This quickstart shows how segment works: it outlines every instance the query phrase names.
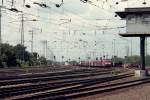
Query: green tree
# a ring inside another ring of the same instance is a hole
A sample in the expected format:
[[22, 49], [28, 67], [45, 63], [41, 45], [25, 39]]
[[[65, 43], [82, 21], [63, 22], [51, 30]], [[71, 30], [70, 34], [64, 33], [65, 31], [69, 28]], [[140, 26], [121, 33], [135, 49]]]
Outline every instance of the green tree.
[[146, 55], [145, 60], [146, 66], [150, 66], [150, 55]]
[[25, 54], [26, 47], [25, 47], [22, 45], [19, 44], [14, 47], [14, 52], [17, 59], [23, 60], [23, 52]]
[[13, 50], [13, 46], [11, 46], [8, 44], [2, 44], [2, 49], [0, 50], [2, 50], [1, 54], [2, 54], [1, 58], [1, 62], [2, 66], [16, 66], [17, 64], [15, 55]]
[[47, 65], [47, 61], [45, 57], [41, 56], [43, 57], [39, 57], [39, 59], [38, 59], [41, 65]]
[[120, 57], [114, 56], [112, 59], [113, 62], [116, 63], [124, 62], [124, 59]]
[[127, 57], [127, 63], [131, 63], [129, 64], [133, 63], [132, 64], [134, 63], [139, 64], [140, 62], [140, 56], [136, 55], [131, 56]]
[[5, 43], [1, 45], [1, 50], [0, 63], [0, 67], [11, 67], [15, 66], [13, 67], [20, 66], [31, 66], [40, 65], [41, 62], [42, 65], [46, 65], [47, 63], [47, 62], [46, 58], [42, 57], [39, 57], [38, 53], [35, 52], [31, 54], [30, 52], [26, 51], [26, 47], [23, 46], [19, 44], [15, 46], [12, 46], [6, 43]]

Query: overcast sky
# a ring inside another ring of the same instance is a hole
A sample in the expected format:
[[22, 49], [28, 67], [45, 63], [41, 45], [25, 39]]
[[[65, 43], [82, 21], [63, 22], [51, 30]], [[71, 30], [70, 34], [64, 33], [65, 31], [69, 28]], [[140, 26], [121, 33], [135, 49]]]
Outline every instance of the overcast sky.
[[[118, 33], [125, 33], [127, 29], [123, 28], [116, 28], [118, 27], [122, 27], [126, 26], [126, 23], [118, 17], [115, 17], [115, 11], [123, 11], [127, 7], [133, 7], [150, 6], [150, 0], [145, 0], [148, 3], [145, 5], [142, 4], [144, 0], [131, 0], [127, 1], [121, 2], [121, 0], [91, 0], [92, 5], [88, 3], [84, 3], [79, 0], [64, 0], [63, 5], [59, 8], [56, 7], [55, 4], [60, 4], [62, 0], [26, 0], [25, 4], [32, 6], [29, 8], [23, 7], [23, 0], [15, 0], [13, 7], [24, 12], [24, 21], [25, 45], [30, 52], [31, 50], [31, 33], [28, 31], [33, 30], [34, 32], [34, 51], [38, 52], [40, 55], [44, 55], [44, 51], [46, 56], [46, 50], [44, 50], [44, 43], [43, 41], [48, 40], [47, 57], [48, 59], [52, 59], [55, 54], [57, 60], [61, 61], [61, 56], [64, 56], [65, 60], [69, 59], [78, 59], [79, 56], [83, 60], [90, 56], [93, 60], [97, 57], [101, 57], [104, 55], [109, 58], [115, 54], [116, 55], [122, 57], [126, 56], [129, 52], [129, 55], [135, 55], [139, 54], [139, 43], [138, 38], [123, 38], [118, 35]], [[20, 43], [21, 18], [20, 13], [17, 13], [6, 10], [3, 9], [2, 14], [2, 39], [4, 43], [7, 42], [14, 45]], [[49, 8], [43, 8], [37, 5], [33, 4], [33, 2], [40, 3], [45, 3]], [[7, 1], [4, 0], [4, 6], [7, 8], [11, 8], [11, 3]], [[37, 19], [39, 21], [33, 22], [27, 20]], [[119, 2], [118, 6], [115, 2]], [[105, 28], [108, 30], [102, 30]], [[113, 27], [115, 29], [109, 29]], [[129, 45], [129, 50], [127, 48]], [[132, 48], [131, 47], [132, 42]], [[115, 48], [115, 53], [114, 51]]]

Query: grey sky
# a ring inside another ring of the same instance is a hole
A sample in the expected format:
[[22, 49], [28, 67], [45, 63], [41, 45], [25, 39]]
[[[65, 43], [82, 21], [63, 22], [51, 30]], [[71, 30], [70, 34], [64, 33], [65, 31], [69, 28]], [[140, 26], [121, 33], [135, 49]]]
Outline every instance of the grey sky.
[[[121, 0], [107, 0], [109, 2], [105, 2], [106, 0], [91, 0], [96, 6], [91, 5], [80, 2], [80, 0], [64, 0], [64, 4], [62, 7], [58, 8], [55, 7], [55, 3], [61, 3], [61, 0], [26, 0], [26, 4], [30, 4], [31, 8], [22, 7], [22, 0], [15, 0], [16, 2], [14, 5], [17, 9], [22, 10], [26, 13], [25, 16], [25, 20], [36, 19], [40, 21], [35, 22], [25, 21], [25, 45], [29, 48], [27, 48], [30, 52], [31, 46], [30, 47], [31, 34], [28, 32], [34, 28], [34, 51], [38, 52], [42, 55], [44, 55], [44, 52], [43, 40], [48, 40], [47, 58], [52, 59], [52, 55], [56, 55], [57, 60], [61, 60], [61, 56], [65, 56], [65, 60], [70, 58], [74, 59], [78, 59], [80, 57], [85, 60], [87, 56], [91, 56], [94, 60], [95, 57], [100, 57], [104, 55], [108, 55], [109, 59], [113, 55], [113, 51], [114, 47], [111, 45], [114, 40], [116, 45], [115, 48], [116, 50], [115, 55], [123, 57], [128, 53], [126, 47], [128, 44], [130, 48], [131, 46], [131, 38], [127, 38], [128, 42], [124, 39], [117, 35], [119, 32], [126, 33], [125, 29], [112, 29], [102, 30], [102, 28], [112, 28], [125, 26], [125, 21], [120, 20], [120, 17], [115, 17], [115, 11], [124, 10], [125, 7], [131, 7], [150, 6], [150, 0], [146, 0], [148, 5], [142, 5], [143, 0], [129, 0], [128, 2], [119, 2]], [[20, 43], [20, 34], [21, 22], [18, 21], [21, 19], [19, 14], [18, 14], [7, 10], [3, 11], [2, 24], [2, 36], [3, 42], [8, 42], [14, 44]], [[133, 39], [132, 37], [133, 54], [139, 54], [139, 43], [137, 38]], [[42, 8], [38, 6], [33, 4], [34, 1], [40, 3], [46, 3], [50, 8]], [[5, 1], [3, 6], [10, 8], [10, 3]], [[101, 19], [112, 19], [110, 20], [99, 20]], [[114, 4], [118, 1], [118, 5]], [[129, 52], [131, 53], [131, 47]], [[71, 22], [68, 21], [71, 19]], [[11, 22], [16, 21], [18, 22]]]

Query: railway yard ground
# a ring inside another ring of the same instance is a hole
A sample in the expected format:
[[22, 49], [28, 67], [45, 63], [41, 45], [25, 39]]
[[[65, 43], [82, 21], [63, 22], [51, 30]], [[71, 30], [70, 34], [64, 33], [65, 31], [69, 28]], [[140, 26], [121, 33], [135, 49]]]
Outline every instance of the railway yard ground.
[[19, 69], [18, 68], [6, 69], [0, 69], [0, 100], [150, 100], [150, 77], [142, 78], [138, 78], [134, 77], [134, 69], [125, 69], [120, 67], [118, 68], [90, 68], [74, 66], [56, 66], [50, 67], [43, 67]]

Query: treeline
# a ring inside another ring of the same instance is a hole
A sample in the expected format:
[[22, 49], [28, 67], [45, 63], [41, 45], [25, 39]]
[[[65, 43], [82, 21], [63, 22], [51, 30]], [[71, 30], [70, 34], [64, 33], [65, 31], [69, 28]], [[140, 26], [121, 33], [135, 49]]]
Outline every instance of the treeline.
[[5, 67], [22, 67], [31, 66], [46, 65], [47, 63], [46, 58], [42, 57], [40, 57], [38, 53], [34, 52], [35, 53], [31, 53], [26, 50], [26, 47], [23, 46], [19, 44], [15, 46], [10, 45], [6, 43], [2, 44], [1, 43], [1, 47], [0, 51], [1, 50], [0, 54], [1, 52], [0, 56], [1, 54], [0, 59], [0, 67], [4, 68]]
[[[125, 58], [121, 58], [117, 57], [113, 58], [112, 60], [116, 62], [122, 62], [128, 64], [140, 64], [140, 56], [136, 55], [132, 55], [134, 56], [126, 56]], [[145, 62], [146, 66], [150, 66], [150, 55], [146, 55], [145, 58]]]

